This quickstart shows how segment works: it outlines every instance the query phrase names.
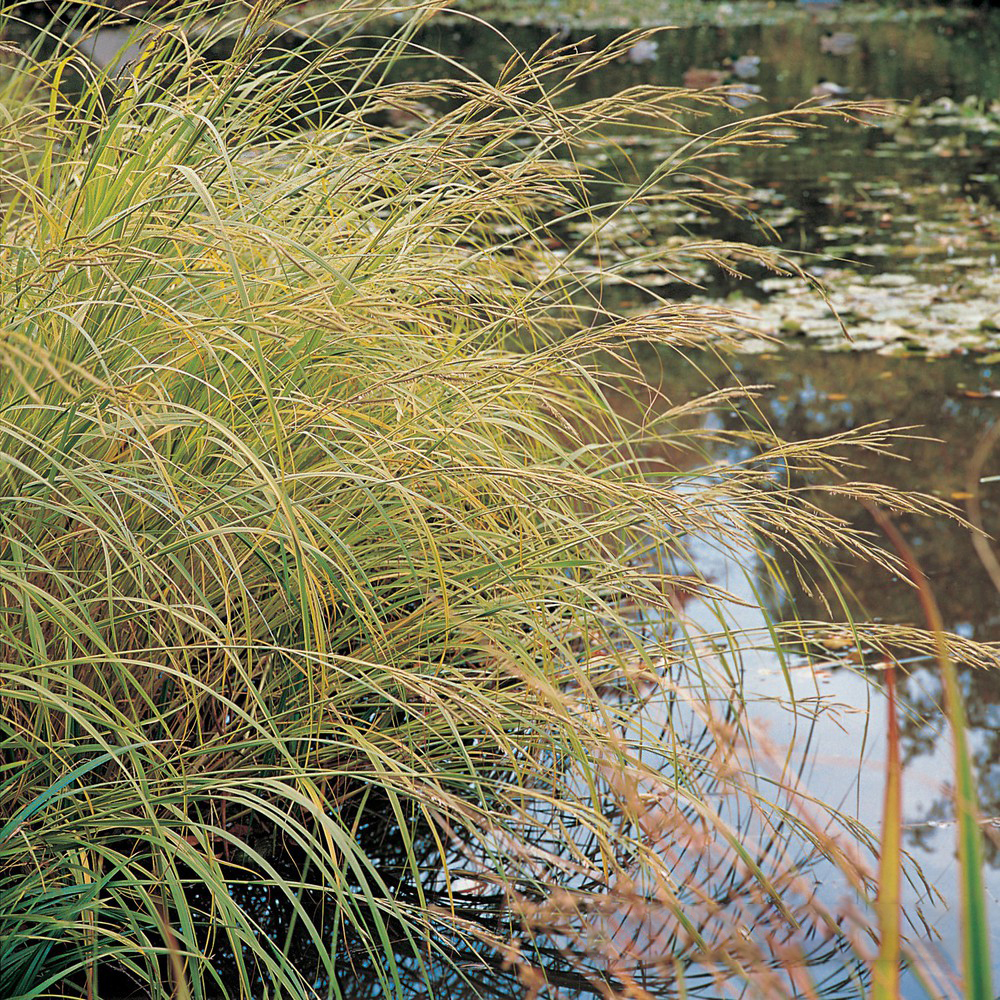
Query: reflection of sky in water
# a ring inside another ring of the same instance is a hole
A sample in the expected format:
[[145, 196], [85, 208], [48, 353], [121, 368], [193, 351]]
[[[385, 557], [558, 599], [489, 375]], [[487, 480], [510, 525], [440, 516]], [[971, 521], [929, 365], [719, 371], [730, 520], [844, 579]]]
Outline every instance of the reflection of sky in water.
[[[947, 790], [952, 781], [951, 744], [937, 707], [942, 694], [935, 667], [917, 667], [901, 684], [901, 695], [921, 712], [921, 720], [903, 724], [904, 780], [904, 822], [907, 826], [907, 848], [943, 899], [929, 898], [907, 885], [907, 904], [920, 907], [941, 938], [939, 947], [956, 967], [960, 960], [959, 886], [952, 805]], [[824, 801], [839, 805], [877, 832], [881, 821], [886, 713], [884, 698], [866, 680], [845, 669], [826, 670], [819, 681], [809, 669], [791, 671], [796, 698], [819, 698], [831, 707], [811, 723], [810, 751], [803, 776], [810, 790]], [[841, 390], [832, 372], [849, 370], [852, 359], [828, 363], [819, 382], [802, 369], [810, 362], [798, 357], [779, 384], [785, 393], [772, 392], [764, 399], [765, 410], [782, 435], [798, 436], [853, 426], [851, 401], [830, 401], [827, 393]], [[936, 393], [914, 391], [912, 415], [891, 409], [893, 422], [926, 422], [931, 433], [956, 435], [945, 447], [951, 464], [961, 471], [965, 454], [981, 433], [969, 421], [969, 401], [950, 394], [949, 388], [963, 375], [972, 386], [989, 386], [989, 369], [944, 369]], [[989, 799], [999, 776], [993, 762], [1000, 708], [992, 703], [996, 685], [968, 671], [962, 677], [971, 718], [970, 745], [979, 767], [982, 793]], [[801, 724], [780, 703], [788, 700], [787, 680], [764, 653], [746, 677], [748, 697], [759, 696], [752, 709], [775, 741], [802, 746]], [[907, 541], [933, 565], [937, 552], [948, 552], [960, 577], [979, 569], [962, 530], [951, 528], [955, 540], [948, 551], [939, 540], [946, 527], [940, 521], [911, 523]], [[971, 639], [995, 616], [996, 597], [987, 580], [982, 582], [979, 602], [964, 600], [962, 609], [980, 613], [977, 621], [957, 618], [949, 625], [956, 634]], [[1000, 906], [1000, 869], [997, 851], [989, 851], [984, 879], [992, 918], [991, 937], [994, 962], [1000, 962]], [[753, 598], [750, 588], [740, 589], [740, 572], [727, 575], [736, 595]], [[942, 599], [956, 589], [951, 576], [936, 585]], [[925, 996], [915, 980], [907, 979], [904, 996]], [[723, 457], [730, 462], [746, 461], [745, 449], [731, 450]], [[858, 370], [878, 368], [877, 358], [854, 362]], [[929, 480], [916, 488], [932, 486], [937, 468], [926, 468]], [[768, 381], [769, 372], [754, 372], [749, 381]], [[892, 389], [892, 380], [865, 383]], [[872, 420], [871, 398], [862, 397]], [[740, 555], [740, 561], [754, 558], [749, 549]], [[847, 393], [857, 393], [855, 386], [845, 386]], [[865, 594], [878, 599], [877, 590]], [[893, 478], [877, 471], [875, 477]], [[879, 614], [878, 603], [869, 612]]]
[[793, 398], [783, 399], [773, 393], [768, 395], [766, 399], [767, 410], [771, 419], [779, 423], [789, 420], [797, 407], [803, 409], [807, 418], [817, 426], [838, 426], [848, 429], [855, 427], [855, 405], [851, 399], [833, 400], [829, 398], [830, 387], [818, 387], [807, 374], [802, 380]]
[[[887, 704], [869, 680], [835, 664], [814, 670], [790, 652], [783, 671], [770, 642], [766, 609], [787, 615], [789, 597], [780, 566], [764, 566], [747, 540], [687, 537], [679, 551], [664, 557], [665, 566], [677, 573], [695, 572], [734, 595], [738, 603], [721, 605], [702, 600], [686, 601], [677, 621], [656, 620], [679, 645], [691, 649], [717, 689], [716, 704], [725, 704], [727, 678], [742, 675], [747, 715], [769, 744], [787, 754], [787, 774], [797, 776], [806, 791], [866, 824], [878, 838], [881, 823]], [[783, 357], [776, 366], [745, 378], [753, 384], [777, 381], [779, 387], [760, 402], [782, 436], [798, 439], [887, 416], [895, 423], [923, 423], [955, 433], [956, 441], [916, 464], [917, 489], [936, 485], [918, 480], [963, 468], [960, 449], [974, 440], [983, 404], [949, 396], [950, 388], [962, 379], [982, 386], [983, 370], [942, 363], [936, 393], [910, 378], [928, 372], [922, 363], [898, 370], [879, 359]], [[940, 936], [939, 949], [956, 966], [960, 956], [954, 814], [946, 791], [952, 775], [950, 743], [936, 707], [940, 692], [935, 668], [917, 663], [900, 683], [900, 697], [921, 716], [901, 718], [902, 733], [905, 845], [940, 897], [925, 892], [916, 880], [906, 885], [906, 905], [919, 910]], [[982, 778], [989, 784], [997, 779], [988, 765], [998, 712], [964, 676], [974, 727], [971, 734], [972, 751], [987, 761]], [[691, 709], [664, 701], [644, 705], [643, 727], [652, 732], [668, 723], [694, 748], [704, 736]], [[918, 620], [912, 593], [885, 580], [863, 595], [874, 597], [870, 615], [888, 620]], [[908, 524], [910, 543], [931, 563], [938, 552], [948, 552], [963, 580], [969, 576], [972, 556], [956, 554], [940, 543], [942, 524], [928, 521]], [[982, 638], [983, 618], [995, 601], [962, 602], [949, 614], [957, 634]], [[760, 834], [760, 816], [732, 794], [719, 802], [719, 812], [751, 840]], [[820, 900], [833, 909], [849, 893], [843, 878], [828, 863], [812, 865], [808, 875], [820, 882]], [[615, 941], [615, 927], [631, 929], [633, 948], [656, 936], [655, 926], [639, 933], [628, 913], [616, 912], [609, 919], [608, 937]], [[995, 915], [1000, 894], [1000, 870], [993, 864], [984, 874], [989, 906]], [[755, 450], [744, 443], [714, 456], [724, 463], [753, 463]], [[725, 410], [707, 418], [706, 429], [730, 430], [743, 418], [738, 412]], [[717, 641], [725, 630], [739, 638], [738, 654]], [[905, 979], [904, 997], [924, 996], [913, 977]], [[673, 762], [645, 751], [648, 760], [668, 774]], [[942, 601], [956, 591], [951, 577], [944, 577]], [[1000, 927], [992, 926], [994, 955], [1000, 956]], [[962, 485], [944, 478], [939, 494]], [[844, 392], [849, 400], [829, 400], [829, 394]], [[893, 480], [878, 467], [872, 478]], [[639, 743], [639, 722], [629, 736]], [[773, 475], [783, 477], [787, 470], [776, 465]], [[871, 577], [871, 570], [842, 567]], [[543, 842], [558, 851], [558, 838]], [[895, 605], [876, 603], [891, 598], [903, 602]], [[472, 996], [456, 989], [450, 997]], [[861, 372], [869, 381], [853, 382]]]
[[[853, 815], [877, 834], [881, 823], [884, 778], [887, 705], [880, 689], [873, 688], [868, 679], [844, 667], [815, 672], [805, 665], [783, 672], [764, 643], [756, 655], [743, 654], [744, 690], [748, 713], [776, 745], [789, 748], [790, 770], [799, 772], [808, 791], [822, 801]], [[928, 724], [936, 729], [931, 744], [905, 762], [903, 782], [903, 821], [914, 834], [906, 847], [943, 899], [928, 898], [909, 884], [903, 897], [907, 906], [918, 906], [941, 937], [940, 947], [956, 965], [961, 960], [957, 909], [959, 894], [953, 814], [946, 790], [952, 779], [951, 747], [945, 726], [939, 718]], [[758, 633], [764, 624], [760, 610], [753, 606], [760, 588], [742, 566], [764, 573], [751, 548], [727, 554], [714, 546], [697, 552], [704, 573], [718, 578], [735, 596], [749, 602], [746, 608], [726, 607], [733, 628]], [[908, 692], [937, 698], [941, 692], [935, 669], [918, 668], [908, 683]], [[988, 866], [984, 875], [989, 904], [995, 916], [1000, 892], [1000, 870]], [[969, 733], [973, 751], [988, 749], [985, 730]], [[1000, 960], [1000, 929], [995, 918], [991, 929], [994, 958]], [[904, 997], [921, 997], [925, 995], [914, 979], [906, 980]], [[791, 711], [789, 681], [795, 700], [817, 711]], [[715, 609], [703, 621], [707, 630], [717, 626]], [[921, 820], [943, 814], [932, 826]], [[832, 888], [841, 892], [844, 886], [835, 877]], [[698, 608], [688, 608], [688, 615], [699, 618]]]
[[[709, 580], [726, 588], [744, 604], [685, 607], [690, 629], [718, 630], [721, 616], [733, 633], [762, 638], [759, 648], [747, 640], [740, 655], [748, 712], [776, 744], [790, 749], [791, 770], [800, 773], [808, 791], [822, 801], [845, 810], [877, 833], [881, 824], [887, 706], [880, 689], [847, 668], [824, 670], [819, 677], [806, 666], [783, 672], [767, 642], [765, 614], [758, 605], [775, 575], [766, 570], [752, 544], [740, 548], [695, 538], [687, 546], [691, 562]], [[908, 849], [943, 898], [931, 898], [908, 885], [907, 905], [918, 906], [940, 936], [942, 949], [956, 965], [960, 958], [958, 917], [955, 911], [959, 895], [952, 809], [947, 789], [952, 779], [951, 745], [944, 722], [937, 713], [920, 723], [934, 735], [905, 763], [903, 816], [911, 834]], [[940, 686], [935, 669], [917, 667], [903, 689], [913, 699], [940, 703]], [[989, 751], [989, 730], [982, 728], [970, 731], [970, 744], [981, 761]], [[986, 874], [987, 897], [994, 903], [1000, 895], [1000, 869], [988, 867]], [[1000, 960], [1000, 926], [992, 927], [994, 955]], [[727, 452], [728, 461], [746, 460], [745, 448]], [[915, 981], [909, 981], [904, 995], [923, 996]], [[954, 631], [970, 638], [974, 629], [963, 622]], [[825, 395], [811, 386], [803, 394], [808, 399]], [[807, 709], [803, 712], [792, 710], [790, 695]], [[992, 705], [987, 710], [987, 725], [1000, 710]], [[910, 543], [920, 545], [920, 533], [912, 533]], [[780, 607], [781, 600], [762, 603]]]

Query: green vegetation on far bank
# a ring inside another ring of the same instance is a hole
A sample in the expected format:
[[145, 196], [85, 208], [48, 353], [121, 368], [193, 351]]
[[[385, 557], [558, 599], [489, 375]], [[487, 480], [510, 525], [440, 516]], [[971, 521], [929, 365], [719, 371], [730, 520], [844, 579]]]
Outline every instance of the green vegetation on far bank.
[[[474, 16], [492, 24], [549, 25], [555, 30], [589, 31], [642, 29], [670, 26], [716, 25], [722, 28], [744, 25], [780, 24], [803, 17], [823, 24], [881, 22], [901, 19], [926, 18], [963, 21], [975, 15], [976, 4], [922, 2], [918, 0], [905, 4], [859, 0], [736, 0], [636, 0], [627, 4], [606, 0], [454, 0], [442, 6], [444, 15]], [[290, 6], [294, 17], [321, 17], [340, 8], [327, 0], [310, 0]], [[404, 14], [408, 6], [401, 2], [394, 6]]]

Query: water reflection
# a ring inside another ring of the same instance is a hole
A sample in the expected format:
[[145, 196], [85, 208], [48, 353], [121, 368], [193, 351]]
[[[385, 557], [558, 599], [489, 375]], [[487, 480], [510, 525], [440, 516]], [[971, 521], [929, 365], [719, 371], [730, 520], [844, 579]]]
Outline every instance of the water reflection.
[[[727, 4], [717, 23], [690, 24], [692, 5], [659, 11], [642, 26], [681, 25], [681, 29], [658, 34], [655, 58], [638, 62], [625, 58], [596, 77], [580, 80], [580, 97], [595, 96], [652, 79], [677, 87], [690, 67], [720, 68], [748, 54], [760, 58], [754, 80], [768, 99], [785, 102], [806, 99], [819, 79], [837, 80], [857, 96], [933, 99], [944, 94], [958, 100], [970, 94], [1000, 93], [1000, 52], [996, 10], [898, 11], [896, 17], [857, 5], [821, 19], [807, 17], [784, 4], [775, 4], [766, 14], [757, 9], [751, 22], [741, 16], [741, 3]], [[455, 56], [491, 75], [503, 66], [512, 51], [530, 53], [554, 35], [563, 43], [587, 39], [595, 47], [603, 47], [622, 30], [594, 24], [577, 26], [569, 15], [563, 20], [502, 25], [509, 47], [473, 23], [458, 19], [434, 21], [419, 37], [430, 49]], [[830, 47], [829, 37], [849, 30], [855, 37], [854, 45], [844, 52], [843, 46]], [[717, 6], [707, 2], [698, 6], [710, 9]]]
[[[735, 356], [724, 363], [710, 355], [699, 356], [697, 368], [672, 365], [668, 369], [654, 356], [647, 357], [646, 372], [679, 398], [703, 392], [709, 383], [767, 385], [774, 387], [750, 404], [715, 414], [722, 427], [734, 430], [766, 421], [782, 439], [799, 440], [843, 432], [880, 421], [897, 428], [911, 427], [912, 437], [898, 441], [898, 457], [869, 453], [857, 456], [862, 465], [855, 478], [931, 494], [954, 503], [958, 512], [963, 512], [968, 490], [969, 464], [978, 440], [1000, 417], [1000, 401], [991, 395], [995, 381], [994, 367], [960, 359], [920, 361], [868, 355], [789, 351], [765, 356]], [[949, 628], [968, 637], [990, 642], [1000, 641], [1000, 598], [976, 555], [968, 530], [947, 519], [902, 518], [901, 526], [931, 582]], [[850, 610], [880, 621], [916, 622], [917, 609], [908, 589], [831, 551], [830, 555], [856, 601]], [[816, 592], [790, 595], [790, 604], [780, 610], [787, 617], [794, 608], [807, 619], [820, 619], [834, 596], [831, 587], [818, 580]], [[995, 537], [1000, 536], [1000, 488], [987, 483], [980, 490], [984, 529]], [[830, 498], [828, 508], [857, 527], [875, 530], [868, 514], [859, 507]], [[994, 452], [982, 472], [986, 476], [1000, 473], [1000, 453]], [[737, 461], [746, 456], [729, 452], [716, 457]]]
[[[897, 427], [913, 427], [916, 438], [899, 443], [903, 460], [867, 453], [856, 478], [888, 483], [965, 503], [971, 455], [983, 434], [999, 420], [993, 367], [959, 359], [920, 362], [863, 355], [788, 352], [771, 356], [740, 356], [723, 363], [709, 355], [697, 358], [706, 379], [723, 386], [737, 381], [774, 386], [751, 407], [720, 411], [715, 417], [722, 428], [733, 429], [766, 421], [786, 441], [834, 434], [882, 419]], [[901, 722], [905, 775], [905, 813], [909, 845], [924, 871], [950, 901], [958, 898], [954, 866], [954, 810], [946, 787], [950, 780], [950, 746], [941, 717], [941, 689], [934, 664], [915, 663], [899, 684], [908, 710]], [[821, 716], [816, 733], [818, 752], [809, 772], [812, 789], [827, 801], [843, 801], [846, 810], [875, 825], [881, 805], [880, 778], [885, 709], [866, 681], [834, 665], [821, 679], [821, 695], [843, 705], [840, 717], [832, 727]], [[959, 635], [996, 644], [1000, 638], [1000, 598], [975, 553], [968, 530], [954, 520], [903, 518], [901, 527], [932, 584], [947, 626]], [[1000, 896], [1000, 852], [994, 826], [1000, 811], [1000, 672], [968, 669], [961, 674], [982, 810], [986, 819], [987, 891], [994, 904]], [[913, 590], [888, 576], [830, 553], [843, 582], [854, 596], [853, 613], [879, 621], [921, 624]], [[776, 616], [824, 619], [833, 596], [830, 585], [819, 579], [813, 593], [790, 586], [771, 603]], [[915, 893], [912, 901], [926, 908], [954, 962], [958, 933], [956, 917], [945, 908]], [[984, 484], [981, 495], [984, 529], [1000, 537], [1000, 495], [995, 484]], [[667, 378], [673, 392], [703, 392], [703, 378], [671, 364]], [[858, 527], [875, 529], [865, 511], [830, 499], [829, 508]], [[775, 698], [785, 697], [783, 680], [764, 664]], [[995, 476], [1000, 469], [1000, 455], [993, 454], [983, 473]], [[720, 452], [729, 461], [747, 460], [746, 453]], [[661, 361], [649, 357], [645, 368], [654, 374]], [[998, 931], [994, 926], [994, 955], [1000, 955]], [[832, 747], [849, 747], [848, 753], [835, 757]], [[780, 714], [773, 722], [779, 733], [783, 724]], [[785, 564], [784, 580], [796, 579]]]

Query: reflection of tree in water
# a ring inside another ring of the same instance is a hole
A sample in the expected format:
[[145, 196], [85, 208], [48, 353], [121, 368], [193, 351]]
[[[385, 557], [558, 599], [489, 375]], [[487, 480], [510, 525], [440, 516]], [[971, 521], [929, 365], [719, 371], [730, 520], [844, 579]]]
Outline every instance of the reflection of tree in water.
[[[866, 355], [787, 352], [771, 363], [755, 358], [738, 359], [738, 371], [745, 382], [776, 386], [759, 401], [762, 412], [783, 439], [798, 440], [841, 432], [883, 420], [892, 427], [910, 426], [925, 439], [899, 442], [898, 451], [907, 462], [872, 453], [858, 454], [857, 479], [891, 484], [902, 490], [929, 493], [947, 499], [965, 492], [968, 463], [979, 437], [1000, 415], [994, 400], [970, 398], [960, 394], [989, 384], [990, 368], [956, 361], [937, 360], [931, 363]], [[966, 529], [942, 519], [903, 519], [901, 527], [931, 583], [947, 624], [971, 627], [971, 637], [986, 641], [1000, 639], [1000, 601], [974, 552]], [[915, 622], [920, 614], [912, 591], [867, 567], [849, 561], [837, 563], [837, 569], [857, 599], [856, 610], [885, 621]], [[794, 595], [796, 609], [805, 617], [819, 617], [823, 600], [834, 600], [829, 584], [817, 579], [817, 598], [803, 593]], [[858, 507], [821, 495], [822, 505], [859, 527], [875, 530], [869, 515]], [[982, 495], [985, 529], [995, 535], [1000, 527], [1000, 491], [985, 486]], [[745, 406], [741, 415], [721, 414], [723, 421], [736, 428], [751, 414]], [[996, 457], [986, 473], [1000, 471]]]
[[[979, 808], [985, 822], [989, 823], [1000, 814], [1000, 706], [996, 701], [996, 678], [990, 671], [968, 670], [960, 675], [970, 736], [969, 744], [978, 781]], [[950, 743], [943, 732], [941, 687], [936, 671], [929, 667], [917, 672], [914, 677], [902, 679], [901, 688], [911, 712], [901, 719], [901, 732], [905, 765], [921, 756], [930, 755], [941, 748], [943, 738], [950, 748]], [[911, 842], [927, 847], [940, 825], [954, 823], [955, 812], [948, 788], [942, 788], [940, 796], [931, 802], [920, 815], [907, 817]], [[994, 837], [986, 836], [984, 840], [984, 857], [991, 867], [1000, 867], [1000, 845]]]

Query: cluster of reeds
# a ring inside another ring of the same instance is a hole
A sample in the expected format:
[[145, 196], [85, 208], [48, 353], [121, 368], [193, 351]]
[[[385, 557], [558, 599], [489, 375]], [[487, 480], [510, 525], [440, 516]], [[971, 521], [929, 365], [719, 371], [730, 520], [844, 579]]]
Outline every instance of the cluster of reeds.
[[[835, 470], [856, 447], [890, 447], [887, 430], [789, 445], [747, 432], [762, 459], [726, 470], [700, 468], [699, 416], [728, 401], [720, 394], [683, 407], [649, 396], [631, 352], [638, 343], [674, 348], [724, 343], [736, 321], [726, 314], [667, 302], [639, 319], [593, 309], [591, 278], [552, 252], [561, 220], [593, 216], [593, 241], [624, 206], [594, 206], [602, 177], [579, 165], [576, 151], [619, 123], [674, 137], [676, 153], [634, 198], [682, 198], [721, 208], [737, 195], [703, 157], [806, 118], [739, 119], [701, 136], [696, 119], [712, 98], [647, 87], [579, 105], [566, 99], [566, 83], [622, 55], [635, 38], [602, 52], [571, 48], [512, 58], [496, 82], [460, 72], [440, 81], [407, 82], [401, 61], [432, 7], [387, 10], [347, 4], [318, 27], [285, 27], [279, 2], [180, 9], [186, 20], [140, 25], [131, 62], [100, 69], [85, 56], [89, 28], [81, 14], [0, 51], [0, 789], [0, 995], [4, 997], [284, 997], [401, 995], [443, 966], [456, 984], [505, 967], [526, 989], [685, 990], [720, 997], [748, 985], [769, 996], [866, 989], [872, 877], [863, 834], [810, 801], [754, 727], [741, 696], [741, 650], [761, 640], [729, 625], [730, 594], [683, 557], [692, 536], [814, 556], [832, 542], [889, 566], [894, 559], [848, 524], [824, 517], [814, 495], [774, 476], [773, 469]], [[809, 868], [822, 858], [848, 873], [858, 913], [837, 912], [816, 899]], [[674, 251], [731, 265], [755, 249], [704, 242]], [[684, 608], [692, 594], [719, 609], [717, 630], [690, 627]], [[895, 509], [926, 510], [931, 502], [865, 486], [857, 491]]]

